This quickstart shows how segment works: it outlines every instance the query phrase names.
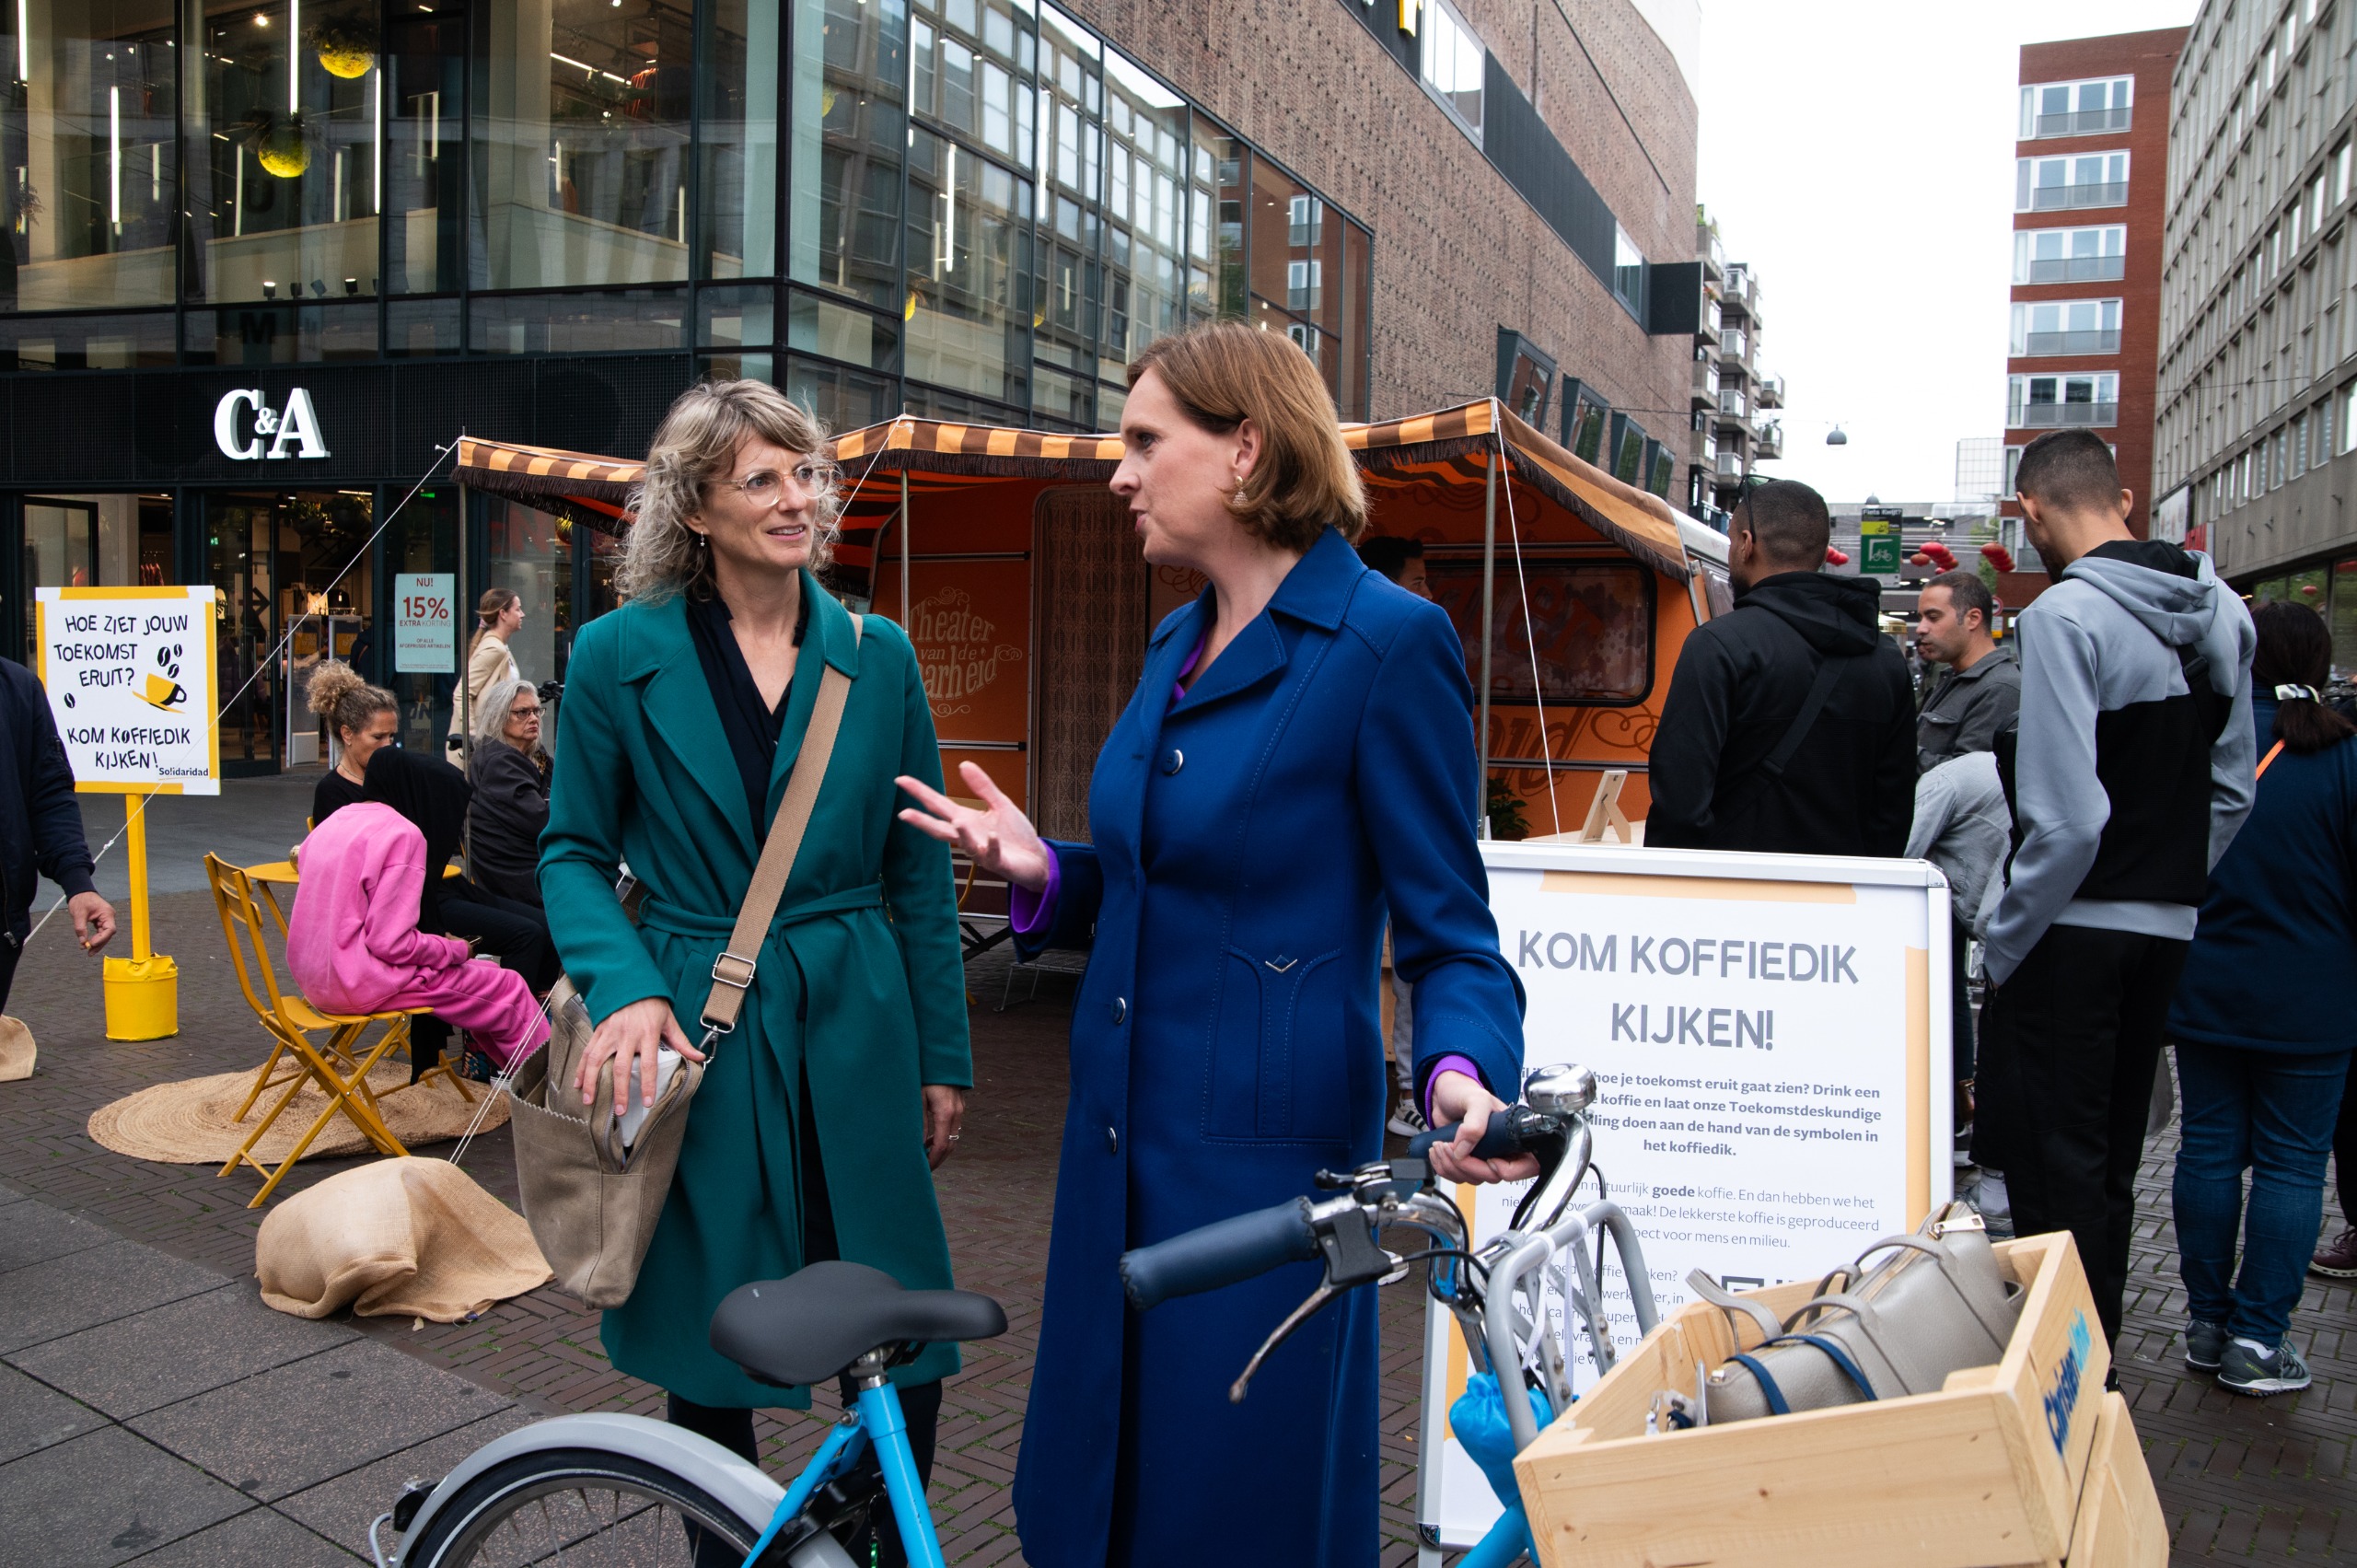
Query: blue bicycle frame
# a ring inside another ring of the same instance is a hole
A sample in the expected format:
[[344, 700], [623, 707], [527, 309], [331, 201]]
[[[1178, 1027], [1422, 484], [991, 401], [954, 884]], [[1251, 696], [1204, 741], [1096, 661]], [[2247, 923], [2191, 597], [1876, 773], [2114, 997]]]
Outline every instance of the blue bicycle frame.
[[850, 1472], [873, 1443], [910, 1568], [946, 1568], [917, 1469], [897, 1388], [888, 1380], [860, 1391], [854, 1409], [835, 1424], [819, 1450], [781, 1500], [770, 1522], [745, 1560], [744, 1568], [753, 1568], [786, 1524], [798, 1517], [818, 1492]]

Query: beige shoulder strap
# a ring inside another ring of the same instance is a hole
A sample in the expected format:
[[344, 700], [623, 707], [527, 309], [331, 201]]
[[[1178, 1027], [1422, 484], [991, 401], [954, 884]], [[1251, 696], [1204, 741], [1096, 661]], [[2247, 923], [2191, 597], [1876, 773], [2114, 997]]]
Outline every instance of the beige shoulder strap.
[[[758, 956], [783, 896], [829, 764], [847, 700], [850, 678], [830, 664], [824, 672], [803, 743], [727, 944], [712, 969], [713, 984], [701, 1016], [706, 1031], [702, 1047], [708, 1052], [719, 1035], [733, 1031], [757, 970]], [[855, 613], [851, 617], [855, 649], [863, 632], [863, 618]]]

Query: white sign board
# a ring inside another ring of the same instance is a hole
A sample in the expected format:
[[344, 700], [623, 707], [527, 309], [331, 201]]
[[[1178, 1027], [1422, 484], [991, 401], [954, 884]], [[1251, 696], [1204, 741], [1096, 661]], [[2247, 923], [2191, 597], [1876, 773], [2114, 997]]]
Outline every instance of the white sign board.
[[[1527, 992], [1525, 1068], [1574, 1061], [1597, 1072], [1601, 1097], [1593, 1116], [1596, 1166], [1638, 1233], [1663, 1317], [1690, 1298], [1683, 1280], [1697, 1267], [1736, 1290], [1823, 1275], [1882, 1235], [1910, 1229], [1952, 1191], [1949, 891], [1939, 871], [1923, 862], [1494, 842], [1482, 845], [1502, 948]], [[1421, 1520], [1427, 1543], [1470, 1547], [1499, 1514], [1490, 1486], [1447, 1430], [1446, 1410], [1463, 1389], [1469, 1362], [1452, 1318], [1434, 1305], [1428, 1307]], [[1479, 1188], [1471, 1207], [1477, 1239], [1506, 1228], [1525, 1184]], [[1615, 1257], [1606, 1279], [1613, 1340], [1625, 1350], [1638, 1333]], [[1566, 1337], [1575, 1389], [1596, 1376], [1584, 1331]]]
[[394, 668], [397, 673], [443, 674], [456, 672], [453, 573], [407, 573], [394, 578]]
[[79, 788], [84, 792], [219, 794], [215, 641], [216, 591], [208, 585], [159, 587], [37, 587], [37, 668]]

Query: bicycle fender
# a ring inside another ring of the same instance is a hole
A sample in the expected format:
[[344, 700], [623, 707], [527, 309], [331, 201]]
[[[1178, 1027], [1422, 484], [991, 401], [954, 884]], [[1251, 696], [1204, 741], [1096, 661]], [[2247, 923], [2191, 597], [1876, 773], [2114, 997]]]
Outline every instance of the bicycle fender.
[[407, 1563], [406, 1544], [420, 1538], [444, 1505], [480, 1474], [521, 1455], [547, 1450], [590, 1449], [627, 1457], [661, 1468], [691, 1481], [737, 1516], [755, 1535], [765, 1527], [784, 1495], [784, 1489], [761, 1469], [707, 1438], [660, 1420], [613, 1413], [566, 1415], [539, 1422], [493, 1440], [466, 1458], [436, 1484], [403, 1535], [403, 1553], [393, 1560], [396, 1568]]

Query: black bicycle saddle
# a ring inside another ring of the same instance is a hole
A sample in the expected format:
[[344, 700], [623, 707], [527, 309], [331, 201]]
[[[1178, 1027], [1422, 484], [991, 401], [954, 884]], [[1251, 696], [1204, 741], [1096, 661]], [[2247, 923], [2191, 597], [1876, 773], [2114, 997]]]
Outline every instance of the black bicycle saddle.
[[987, 1339], [1004, 1333], [1008, 1326], [1002, 1307], [991, 1297], [961, 1290], [908, 1291], [884, 1271], [842, 1260], [812, 1263], [784, 1279], [749, 1283], [728, 1294], [714, 1314], [710, 1328], [711, 1346], [761, 1381], [782, 1386], [811, 1386], [833, 1378], [873, 1349], [906, 1342], [927, 1343]]

